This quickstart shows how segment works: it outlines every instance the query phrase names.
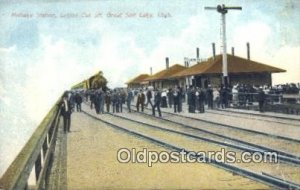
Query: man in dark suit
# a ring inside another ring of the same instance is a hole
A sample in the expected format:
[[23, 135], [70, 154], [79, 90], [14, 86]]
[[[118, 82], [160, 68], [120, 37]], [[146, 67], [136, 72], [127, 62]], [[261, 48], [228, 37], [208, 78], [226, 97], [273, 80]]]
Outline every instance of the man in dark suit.
[[81, 96], [78, 92], [75, 96], [75, 98], [76, 108], [77, 112], [81, 112], [82, 97]]
[[139, 113], [139, 108], [141, 104], [141, 111], [144, 112], [144, 107], [145, 99], [145, 95], [141, 89], [139, 93], [138, 92], [137, 101], [137, 105], [136, 103], [137, 110]]
[[205, 91], [202, 89], [200, 89], [199, 94], [199, 101], [198, 99], [199, 103], [199, 111], [200, 113], [204, 113], [205, 111], [204, 105], [205, 103]]
[[221, 86], [220, 94], [221, 108], [224, 109], [227, 107], [227, 91], [225, 87]]
[[106, 111], [107, 112], [109, 113], [110, 111], [111, 99], [111, 95], [109, 91], [108, 91], [105, 96]]
[[190, 87], [187, 92], [188, 102], [187, 101], [188, 105], [188, 112], [191, 113], [195, 113], [195, 97], [196, 99], [194, 88], [195, 87], [191, 86]]
[[122, 93], [120, 90], [117, 95], [118, 99], [117, 104], [117, 112], [123, 113], [122, 112], [122, 101], [123, 103], [122, 97]]
[[112, 107], [113, 109], [113, 113], [117, 112], [117, 106], [118, 98], [116, 89], [115, 88], [111, 96]]
[[167, 93], [168, 102], [169, 108], [172, 108], [172, 106], [174, 102], [173, 92], [172, 88], [170, 88]]
[[93, 109], [93, 105], [95, 105], [96, 98], [95, 91], [91, 91], [90, 98], [90, 103], [91, 101], [90, 108]]
[[208, 88], [206, 92], [207, 94], [207, 96], [208, 108], [213, 109], [213, 91], [210, 84], [209, 86], [208, 84]]
[[258, 97], [257, 97], [259, 105], [259, 110], [260, 112], [264, 112], [264, 105], [266, 97], [266, 96], [262, 88], [260, 88], [258, 93]]
[[178, 87], [178, 92], [179, 100], [178, 109], [178, 113], [182, 112], [182, 104], [184, 98], [185, 100], [185, 93], [184, 93], [182, 88], [179, 86]]
[[71, 108], [71, 104], [69, 100], [68, 101], [68, 96], [66, 95], [64, 95], [62, 102], [60, 103], [61, 115], [63, 116], [64, 130], [65, 134], [67, 131], [70, 132], [71, 118], [71, 112], [72, 114]]
[[155, 116], [155, 108], [157, 108], [159, 115], [159, 117], [163, 116], [161, 114], [160, 106], [162, 98], [161, 96], [161, 92], [158, 90], [155, 91], [154, 101], [154, 105], [152, 109], [152, 115]]
[[126, 99], [128, 111], [131, 112], [131, 103], [134, 97], [133, 98], [133, 93], [131, 89], [129, 88], [126, 90], [128, 91]]
[[173, 96], [174, 109], [174, 113], [180, 112], [179, 111], [179, 106], [180, 96], [178, 88], [175, 88], [173, 92], [172, 98]]
[[151, 101], [152, 97], [152, 90], [149, 88], [147, 88], [146, 96], [147, 98], [146, 107], [148, 107], [149, 102], [151, 106], [152, 109], [153, 106]]

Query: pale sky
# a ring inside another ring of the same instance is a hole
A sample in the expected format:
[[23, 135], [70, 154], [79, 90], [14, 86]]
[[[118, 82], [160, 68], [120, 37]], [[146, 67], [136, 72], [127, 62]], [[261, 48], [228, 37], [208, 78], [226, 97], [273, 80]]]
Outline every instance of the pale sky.
[[[216, 0], [132, 0], [70, 1], [66, 3], [55, 1], [42, 2], [36, 1], [17, 1], [1, 0], [0, 5], [0, 116], [1, 125], [0, 132], [1, 136], [0, 145], [0, 176], [53, 104], [65, 89], [101, 70], [109, 82], [109, 87], [123, 86], [127, 80], [141, 73], [149, 73], [150, 67], [156, 72], [165, 68], [165, 57], [169, 56], [171, 65], [176, 63], [183, 64], [183, 57], [195, 58], [196, 47], [200, 47], [200, 58], [209, 58], [212, 54], [211, 43], [215, 41], [218, 55], [220, 51], [220, 14], [215, 11], [205, 11], [204, 6], [216, 6], [221, 3], [230, 6], [242, 6], [243, 11], [231, 11], [226, 15], [227, 27], [227, 39], [228, 53], [234, 46], [236, 56], [246, 57], [246, 42], [250, 42], [251, 50], [251, 59], [287, 70], [287, 73], [273, 75], [273, 83], [300, 82], [300, 0], [283, 1], [273, 0], [226, 0], [222, 1]], [[109, 13], [122, 14], [122, 18], [109, 18]], [[56, 17], [41, 18], [39, 14], [55, 15]], [[158, 17], [159, 13], [170, 16], [166, 18]], [[22, 15], [32, 15], [31, 19], [19, 16]], [[94, 18], [97, 13], [102, 13], [102, 17]], [[141, 18], [141, 16], [151, 15], [151, 18]], [[132, 18], [125, 17], [130, 13]], [[74, 16], [69, 19], [63, 16]], [[89, 15], [88, 19], [81, 17]]]

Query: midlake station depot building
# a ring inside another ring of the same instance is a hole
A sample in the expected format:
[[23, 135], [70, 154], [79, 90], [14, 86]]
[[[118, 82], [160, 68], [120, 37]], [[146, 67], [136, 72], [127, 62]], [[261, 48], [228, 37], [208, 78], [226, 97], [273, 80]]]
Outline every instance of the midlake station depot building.
[[[179, 64], [175, 64], [169, 67], [169, 61], [166, 57], [166, 68], [152, 75], [144, 74], [140, 74], [126, 83], [130, 88], [139, 88], [143, 87], [152, 86], [157, 88], [164, 89], [172, 88], [176, 86], [186, 87], [191, 85], [206, 88], [209, 84], [214, 87], [219, 87], [222, 82], [222, 55], [214, 55], [206, 60], [198, 62], [194, 65], [189, 68], [187, 63], [185, 66]], [[248, 54], [248, 58], [244, 58], [235, 56], [233, 52], [233, 55], [227, 54], [227, 63], [229, 83], [231, 85], [239, 84], [260, 85], [272, 85], [272, 73], [286, 72], [285, 70], [278, 68], [265, 64], [250, 60], [249, 52]]]

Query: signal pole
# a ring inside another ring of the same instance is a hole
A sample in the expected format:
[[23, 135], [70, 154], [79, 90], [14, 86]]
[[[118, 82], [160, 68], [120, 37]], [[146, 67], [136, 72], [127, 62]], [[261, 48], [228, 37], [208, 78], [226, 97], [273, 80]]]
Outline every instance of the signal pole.
[[227, 52], [226, 35], [226, 18], [225, 16], [227, 12], [228, 14], [228, 10], [232, 9], [233, 10], [242, 10], [242, 7], [225, 7], [224, 3], [221, 7], [221, 5], [219, 5], [216, 7], [205, 7], [205, 10], [217, 10], [217, 12], [221, 13], [222, 27], [222, 45], [223, 49], [222, 60], [222, 65], [223, 79], [222, 81], [225, 88], [229, 87], [228, 86], [228, 76], [227, 59]]

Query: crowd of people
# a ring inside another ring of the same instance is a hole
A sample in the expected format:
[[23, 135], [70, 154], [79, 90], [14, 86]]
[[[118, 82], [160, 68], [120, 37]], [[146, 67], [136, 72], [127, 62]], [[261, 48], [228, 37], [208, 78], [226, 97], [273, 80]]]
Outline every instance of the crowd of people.
[[187, 105], [186, 111], [190, 113], [204, 113], [206, 109], [212, 109], [219, 108], [224, 109], [230, 106], [234, 106], [253, 105], [254, 101], [258, 103], [260, 113], [264, 111], [264, 105], [267, 100], [267, 96], [272, 98], [272, 101], [279, 101], [279, 97], [278, 94], [282, 94], [285, 91], [299, 93], [300, 84], [297, 85], [293, 84], [279, 85], [271, 87], [266, 85], [260, 86], [256, 86], [237, 84], [227, 88], [220, 86], [218, 89], [209, 85], [207, 88], [203, 88], [192, 86], [185, 88], [178, 86], [167, 89], [158, 89], [151, 86], [144, 88], [130, 89], [132, 88], [101, 89], [95, 89], [76, 91], [70, 91], [63, 96], [63, 100], [60, 104], [62, 110], [61, 113], [64, 117], [64, 129], [66, 133], [70, 128], [70, 118], [73, 111], [81, 112], [81, 105], [84, 101], [88, 103], [91, 109], [95, 109], [97, 114], [103, 114], [108, 112], [117, 113], [123, 113], [123, 105], [127, 107], [128, 112], [132, 112], [132, 105], [134, 105], [137, 112], [144, 112], [145, 107], [152, 109], [152, 115], [156, 116], [156, 110], [158, 113], [158, 117], [162, 116], [161, 108], [168, 108], [172, 109], [174, 113], [181, 113], [183, 110], [183, 102]]
[[230, 93], [229, 89], [221, 88], [220, 89], [208, 87], [209, 88], [202, 88], [190, 86], [187, 90], [182, 90], [184, 89], [176, 85], [174, 88], [164, 89], [159, 89], [151, 87], [134, 89], [128, 88], [122, 88], [110, 90], [105, 91], [101, 89], [97, 90], [90, 90], [85, 93], [86, 99], [89, 100], [90, 107], [91, 109], [95, 108], [97, 114], [101, 114], [107, 112], [118, 113], [123, 111], [122, 105], [126, 104], [129, 113], [132, 109], [132, 104], [134, 104], [137, 112], [144, 111], [145, 107], [150, 107], [152, 110], [152, 115], [155, 115], [157, 110], [159, 116], [161, 116], [161, 108], [172, 108], [174, 113], [179, 113], [183, 111], [183, 102], [187, 103], [188, 107], [187, 111], [191, 113], [205, 113], [205, 106], [209, 109], [220, 108], [224, 108], [228, 107], [229, 103], [229, 97]]
[[67, 95], [70, 102], [72, 111], [81, 111], [81, 105], [84, 99], [89, 102], [90, 108], [95, 110], [97, 114], [102, 114], [106, 112], [118, 113], [123, 112], [123, 104], [125, 104], [130, 113], [132, 110], [132, 104], [136, 106], [136, 111], [144, 111], [144, 107], [152, 107], [152, 113], [154, 116], [157, 109], [158, 115], [161, 116], [161, 108], [172, 108], [175, 114], [183, 111], [182, 105], [184, 101], [187, 105], [187, 112], [194, 113], [205, 113], [205, 106], [208, 109], [220, 108], [224, 109], [232, 105], [236, 105], [251, 104], [255, 101], [262, 102], [266, 99], [265, 94], [269, 93], [266, 87], [255, 87], [247, 85], [241, 85], [237, 84], [230, 88], [225, 88], [222, 86], [219, 88], [212, 88], [209, 84], [207, 88], [203, 88], [191, 86], [185, 90], [178, 86], [167, 89], [158, 89], [151, 86], [146, 88], [133, 89], [129, 88], [117, 88], [112, 90], [108, 89], [104, 90], [102, 89], [90, 90], [78, 92], [71, 92]]
[[271, 86], [271, 91], [272, 91], [277, 94], [300, 94], [300, 83], [288, 83], [284, 84], [282, 84], [274, 85], [272, 88]]
[[[155, 115], [157, 109], [159, 117], [161, 117], [161, 112], [160, 108], [161, 102], [161, 92], [155, 89], [148, 90], [147, 92], [141, 89], [138, 90], [138, 91], [130, 89], [118, 88], [119, 89], [107, 90], [105, 91], [101, 89], [95, 90], [91, 90], [85, 93], [86, 99], [89, 100], [90, 108], [93, 109], [95, 108], [97, 114], [102, 114], [106, 112], [119, 113], [123, 113], [123, 105], [126, 105], [128, 112], [132, 112], [132, 104], [134, 104], [134, 100], [136, 99], [135, 103], [136, 111], [140, 111], [144, 112], [144, 107], [150, 105], [151, 105], [152, 109], [152, 114]], [[104, 111], [104, 107], [106, 108]]]

